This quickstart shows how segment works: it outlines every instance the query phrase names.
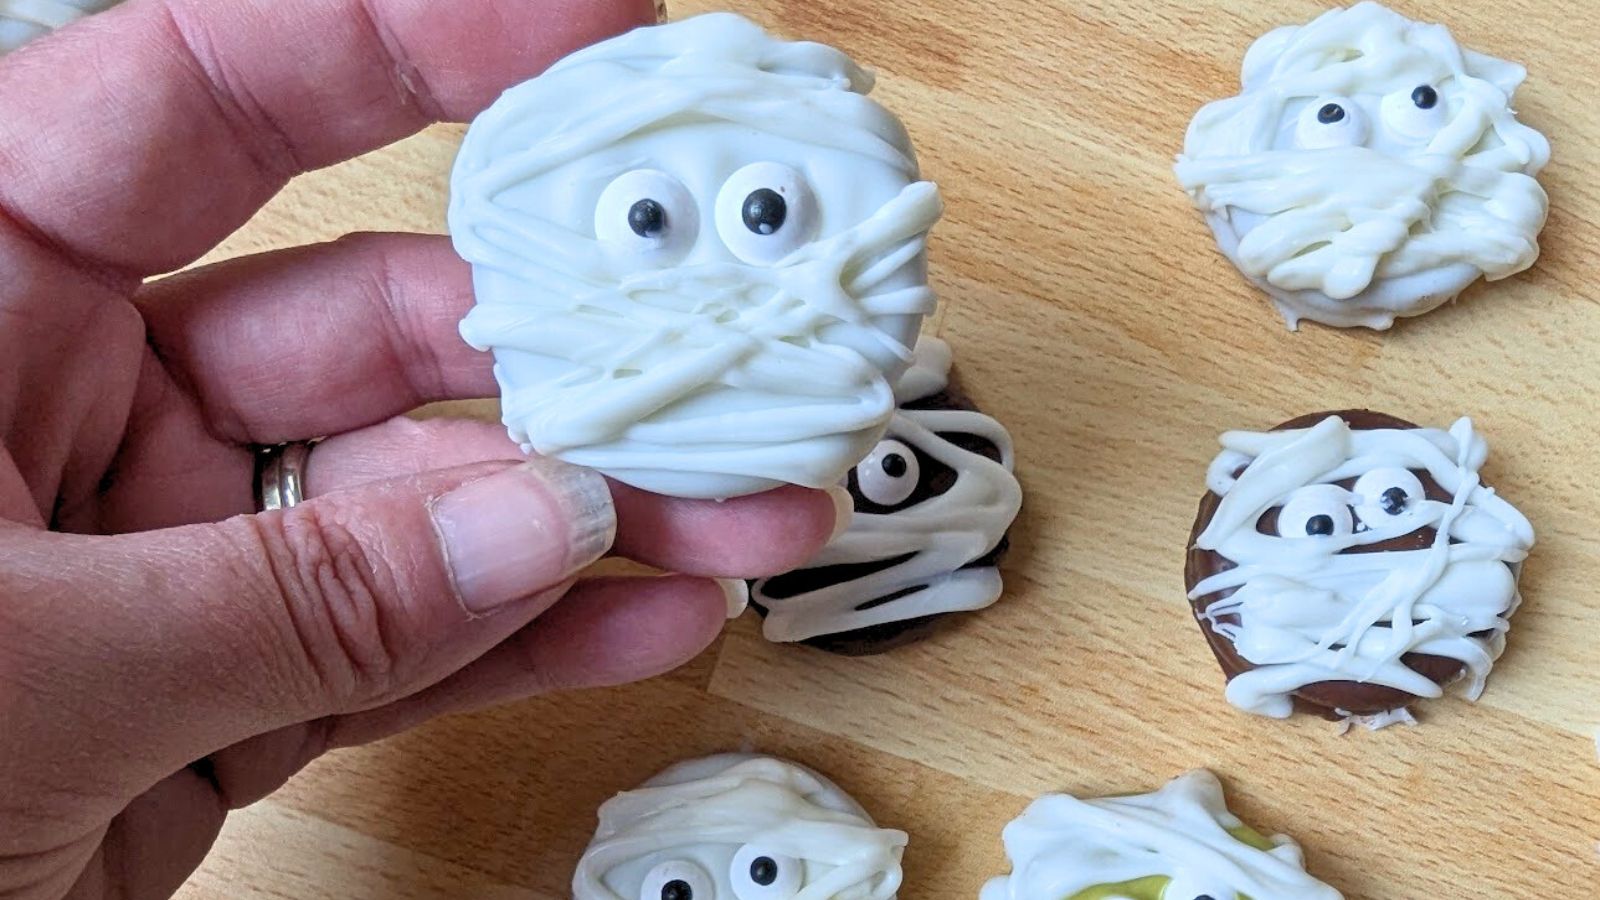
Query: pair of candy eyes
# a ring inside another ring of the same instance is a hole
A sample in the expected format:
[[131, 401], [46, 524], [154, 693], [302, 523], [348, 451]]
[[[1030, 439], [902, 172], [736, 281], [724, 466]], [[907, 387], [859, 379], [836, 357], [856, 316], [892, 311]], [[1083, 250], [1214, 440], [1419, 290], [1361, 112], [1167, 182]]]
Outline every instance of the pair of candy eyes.
[[[1427, 495], [1419, 478], [1408, 469], [1376, 469], [1363, 475], [1349, 491], [1333, 484], [1313, 485], [1296, 491], [1279, 510], [1277, 534], [1286, 538], [1297, 539], [1347, 536], [1355, 532], [1357, 520], [1370, 525], [1389, 519], [1399, 519], [1417, 507], [1416, 503]], [[1352, 509], [1352, 494], [1358, 504]]]
[[[757, 162], [735, 171], [719, 190], [714, 207], [715, 226], [722, 241], [738, 259], [752, 265], [773, 265], [806, 244], [816, 230], [818, 215], [814, 194], [805, 177], [792, 167], [775, 162]], [[700, 233], [700, 210], [693, 196], [677, 177], [656, 169], [640, 169], [627, 172], [612, 181], [599, 196], [595, 216], [596, 237], [610, 250], [648, 264], [665, 266], [676, 262], [693, 247]]]
[[[1310, 103], [1301, 114], [1296, 131], [1296, 142], [1305, 150], [1364, 145], [1370, 136], [1370, 129], [1363, 108], [1347, 98], [1325, 97]], [[1391, 131], [1405, 138], [1420, 140], [1431, 137], [1443, 127], [1448, 115], [1446, 105], [1437, 88], [1424, 84], [1408, 92], [1397, 92], [1384, 98], [1381, 104], [1383, 118]]]
[[[801, 862], [783, 855], [766, 851], [754, 845], [745, 845], [735, 855], [729, 867], [729, 880], [733, 888], [734, 900], [787, 900], [800, 892], [804, 875]], [[702, 867], [687, 860], [674, 860], [657, 865], [646, 875], [638, 900], [717, 900], [715, 883]]]

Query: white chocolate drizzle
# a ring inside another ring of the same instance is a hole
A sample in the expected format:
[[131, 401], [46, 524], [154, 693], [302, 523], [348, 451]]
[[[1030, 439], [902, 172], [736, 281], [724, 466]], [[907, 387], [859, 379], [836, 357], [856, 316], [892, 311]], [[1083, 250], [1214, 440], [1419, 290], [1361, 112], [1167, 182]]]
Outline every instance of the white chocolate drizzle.
[[[1489, 449], [1467, 418], [1460, 419], [1448, 432], [1435, 429], [1355, 430], [1335, 415], [1308, 429], [1261, 433], [1229, 432], [1220, 439], [1224, 449], [1209, 468], [1208, 487], [1223, 499], [1195, 546], [1221, 555], [1236, 567], [1204, 579], [1190, 592], [1191, 601], [1232, 591], [1206, 606], [1201, 619], [1256, 667], [1231, 678], [1226, 691], [1229, 702], [1246, 711], [1279, 718], [1292, 714], [1292, 693], [1319, 681], [1348, 681], [1392, 687], [1426, 699], [1441, 696], [1442, 688], [1401, 661], [1408, 652], [1460, 660], [1466, 673], [1463, 694], [1474, 701], [1481, 695], [1493, 664], [1503, 650], [1510, 617], [1518, 605], [1517, 574], [1535, 540], [1530, 522], [1478, 478]], [[1295, 503], [1297, 497], [1325, 504], [1330, 516], [1349, 515], [1354, 526], [1323, 536], [1262, 534], [1256, 525], [1266, 512]], [[1451, 498], [1448, 502], [1412, 496], [1397, 515], [1381, 511], [1381, 486], [1365, 497], [1334, 484], [1377, 471], [1399, 485], [1414, 471], [1426, 471]], [[1344, 553], [1351, 548], [1382, 543], [1428, 527], [1437, 530], [1432, 546], [1417, 551]]]
[[[771, 579], [755, 582], [752, 599], [768, 611], [762, 629], [767, 640], [791, 642], [932, 615], [981, 609], [993, 604], [1002, 595], [1001, 575], [995, 566], [968, 567], [998, 546], [1020, 510], [1023, 492], [1014, 473], [1014, 448], [1008, 432], [993, 417], [971, 410], [899, 408], [891, 422], [886, 440], [906, 443], [956, 472], [956, 482], [945, 492], [908, 507], [884, 513], [856, 510], [849, 527], [808, 564], [807, 570], [866, 564], [906, 557], [904, 561], [878, 571], [779, 599], [764, 592]], [[903, 405], [938, 393], [947, 387], [952, 360], [948, 343], [927, 335], [917, 343], [914, 364], [897, 384], [896, 401]], [[983, 438], [1000, 450], [999, 462], [959, 446], [942, 436], [962, 433]]]
[[1301, 848], [1288, 836], [1271, 837], [1272, 850], [1257, 849], [1229, 833], [1243, 824], [1226, 807], [1221, 784], [1211, 772], [1197, 769], [1174, 780], [1152, 794], [1081, 801], [1065, 794], [1041, 797], [1004, 829], [1003, 838], [1013, 873], [990, 881], [981, 892], [981, 900], [1069, 900], [1084, 891], [1157, 877], [1171, 879], [1160, 896], [1165, 900], [1192, 900], [1203, 896], [1219, 900], [1340, 900], [1340, 892], [1306, 874]]
[[831, 783], [805, 768], [768, 756], [725, 755], [679, 765], [636, 790], [620, 794], [600, 807], [598, 831], [579, 863], [572, 884], [574, 900], [653, 900], [661, 886], [645, 884], [651, 873], [685, 869], [708, 877], [715, 890], [710, 900], [760, 900], [771, 895], [742, 882], [741, 849], [753, 848], [799, 873], [789, 900], [893, 900], [902, 878], [900, 860], [908, 838], [904, 832], [877, 827], [853, 800]]
[[0, 56], [52, 30], [61, 28], [91, 14], [110, 8], [122, 0], [0, 0]]
[[[1389, 328], [1396, 316], [1419, 315], [1449, 300], [1481, 275], [1495, 281], [1528, 269], [1538, 257], [1537, 237], [1546, 220], [1548, 199], [1534, 176], [1549, 162], [1550, 146], [1540, 133], [1518, 122], [1511, 104], [1526, 72], [1518, 65], [1462, 49], [1444, 26], [1415, 23], [1372, 1], [1331, 11], [1306, 25], [1281, 28], [1258, 40], [1244, 59], [1241, 95], [1206, 105], [1192, 122], [1175, 172], [1217, 234], [1223, 250], [1245, 274], [1271, 294], [1292, 328], [1303, 318], [1343, 327]], [[1424, 110], [1411, 98], [1425, 86], [1435, 102]], [[1340, 117], [1325, 123], [1318, 114], [1332, 103]]]
[[[892, 381], [907, 366], [919, 322], [936, 304], [925, 273], [925, 235], [943, 211], [938, 190], [919, 178], [908, 136], [892, 114], [866, 97], [873, 79], [838, 51], [821, 45], [777, 40], [740, 16], [713, 14], [635, 31], [569, 56], [544, 75], [513, 89], [472, 125], [453, 175], [450, 227], [459, 253], [474, 265], [478, 302], [460, 328], [469, 345], [495, 351], [506, 425], [523, 448], [596, 469], [646, 490], [686, 497], [726, 498], [792, 483], [820, 488], [835, 483], [880, 437], [893, 411]], [[600, 189], [620, 176], [668, 195], [665, 237], [634, 236]], [[777, 173], [795, 219], [769, 239], [742, 229], [738, 200], [761, 173]], [[726, 186], [740, 187], [728, 208]]]

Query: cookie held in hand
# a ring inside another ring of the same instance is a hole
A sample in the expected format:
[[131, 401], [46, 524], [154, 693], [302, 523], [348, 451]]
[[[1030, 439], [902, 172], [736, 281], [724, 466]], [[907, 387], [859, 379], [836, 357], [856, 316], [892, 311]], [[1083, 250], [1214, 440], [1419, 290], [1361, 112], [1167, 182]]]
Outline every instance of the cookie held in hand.
[[453, 173], [449, 224], [457, 250], [473, 267], [477, 304], [460, 325], [467, 343], [495, 354], [505, 424], [524, 449], [592, 468], [644, 490], [688, 498], [729, 498], [792, 484], [822, 489], [835, 483], [879, 441], [894, 411], [893, 383], [907, 366], [922, 317], [936, 308], [926, 274], [925, 236], [943, 211], [937, 188], [921, 179], [910, 139], [897, 118], [867, 96], [874, 79], [841, 52], [819, 44], [779, 40], [736, 14], [712, 14], [640, 29], [578, 52], [504, 95], [471, 126]]

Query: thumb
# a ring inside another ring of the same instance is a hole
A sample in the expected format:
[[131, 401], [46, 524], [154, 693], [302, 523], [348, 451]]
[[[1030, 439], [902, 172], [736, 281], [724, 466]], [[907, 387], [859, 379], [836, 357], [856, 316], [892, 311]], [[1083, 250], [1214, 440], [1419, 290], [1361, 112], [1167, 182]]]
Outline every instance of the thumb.
[[416, 692], [455, 672], [524, 626], [559, 596], [576, 573], [605, 554], [615, 535], [615, 515], [606, 481], [598, 474], [547, 459], [520, 464], [493, 463], [431, 473], [319, 497], [295, 508], [206, 525], [108, 539], [41, 534], [24, 568], [60, 573], [63, 559], [79, 560], [64, 580], [21, 577], [17, 583], [50, 584], [49, 595], [24, 598], [25, 614], [55, 626], [23, 629], [22, 633], [62, 635], [71, 645], [46, 652], [45, 661], [72, 676], [45, 682], [69, 696], [44, 697], [34, 722], [59, 729], [67, 718], [79, 741], [92, 735], [94, 746], [123, 748], [124, 760], [144, 770], [133, 776], [156, 778], [231, 743], [289, 724], [373, 707]]

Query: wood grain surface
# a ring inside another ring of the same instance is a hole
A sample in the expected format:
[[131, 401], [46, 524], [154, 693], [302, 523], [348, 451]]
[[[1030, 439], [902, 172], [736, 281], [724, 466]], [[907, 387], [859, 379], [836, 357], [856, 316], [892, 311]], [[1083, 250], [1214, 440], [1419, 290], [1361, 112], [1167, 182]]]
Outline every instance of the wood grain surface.
[[[1529, 65], [1521, 117], [1551, 137], [1556, 159], [1542, 179], [1554, 203], [1538, 267], [1386, 334], [1309, 327], [1295, 335], [1222, 258], [1169, 171], [1189, 117], [1205, 101], [1237, 92], [1239, 60], [1253, 38], [1274, 25], [1308, 19], [1324, 7], [1314, 0], [1236, 3], [1219, 0], [757, 0], [729, 4], [787, 35], [836, 43], [880, 72], [880, 97], [904, 117], [950, 208], [931, 245], [942, 310], [926, 327], [952, 341], [965, 387], [1015, 433], [1027, 497], [1000, 605], [916, 647], [866, 661], [765, 644], [748, 617], [696, 664], [648, 684], [544, 699], [436, 723], [399, 739], [323, 759], [271, 800], [237, 815], [184, 899], [562, 898], [601, 801], [682, 757], [746, 747], [793, 757], [833, 775], [882, 821], [911, 832], [903, 898], [973, 898], [984, 880], [1006, 870], [999, 829], [1040, 792], [1110, 793], [1146, 790], [1195, 765], [1222, 775], [1238, 813], [1262, 828], [1292, 833], [1306, 845], [1311, 869], [1353, 898], [1600, 898], [1600, 772], [1592, 733], [1600, 718], [1600, 607], [1599, 354], [1600, 102], [1600, 19], [1580, 0], [1403, 0], [1396, 8], [1417, 18], [1446, 18], [1464, 44]], [[1509, 648], [1478, 705], [1451, 699], [1422, 706], [1423, 726], [1341, 736], [1325, 721], [1252, 719], [1225, 704], [1220, 676], [1183, 600], [1183, 547], [1219, 430], [1266, 427], [1305, 411], [1368, 405], [1436, 426], [1471, 413], [1493, 446], [1486, 477], [1540, 529]], [[373, 229], [442, 231], [447, 177], [462, 128], [440, 127], [379, 153], [298, 181], [217, 254], [226, 257]], [[674, 0], [679, 16], [711, 5]]]

